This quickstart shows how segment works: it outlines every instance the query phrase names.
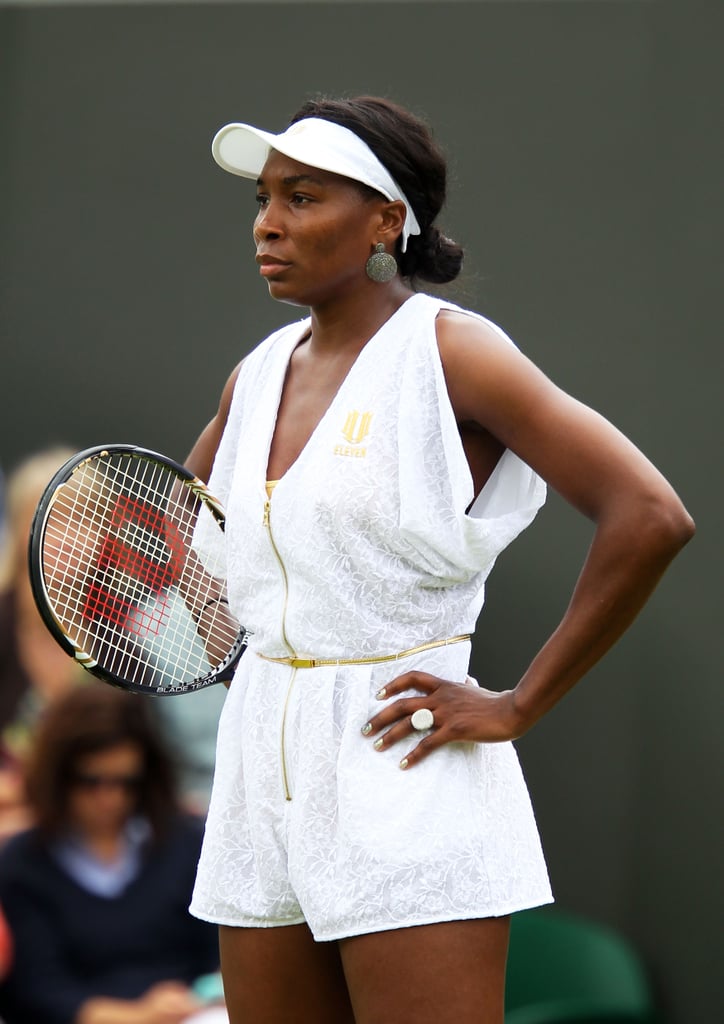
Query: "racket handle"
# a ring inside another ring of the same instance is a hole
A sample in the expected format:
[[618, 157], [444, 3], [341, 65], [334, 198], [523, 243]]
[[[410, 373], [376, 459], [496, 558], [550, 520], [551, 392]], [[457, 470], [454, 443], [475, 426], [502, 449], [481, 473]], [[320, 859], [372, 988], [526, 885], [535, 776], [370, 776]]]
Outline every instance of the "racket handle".
[[248, 640], [251, 635], [248, 631], [244, 631], [239, 647], [228, 663], [217, 675], [217, 681], [227, 684], [232, 679], [238, 665], [247, 648]]

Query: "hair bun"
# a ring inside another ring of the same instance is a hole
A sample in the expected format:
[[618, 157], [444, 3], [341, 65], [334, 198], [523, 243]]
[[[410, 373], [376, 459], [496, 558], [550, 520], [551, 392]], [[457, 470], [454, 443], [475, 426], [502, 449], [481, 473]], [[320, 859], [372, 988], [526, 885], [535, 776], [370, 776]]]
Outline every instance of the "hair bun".
[[436, 227], [431, 226], [420, 236], [411, 236], [408, 242], [408, 251], [401, 256], [401, 274], [408, 277], [416, 277], [434, 283], [444, 284], [452, 281], [458, 276], [462, 268], [464, 252], [459, 244], [444, 235]]

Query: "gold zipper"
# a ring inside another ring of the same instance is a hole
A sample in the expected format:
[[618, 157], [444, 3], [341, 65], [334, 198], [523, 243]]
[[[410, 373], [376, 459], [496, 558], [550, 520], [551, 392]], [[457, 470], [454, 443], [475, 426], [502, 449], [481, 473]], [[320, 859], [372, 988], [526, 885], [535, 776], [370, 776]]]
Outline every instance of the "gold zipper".
[[282, 779], [285, 798], [286, 801], [291, 801], [292, 797], [290, 787], [286, 755], [286, 725], [287, 711], [295, 678], [298, 670], [293, 668], [290, 680], [288, 686], [283, 711], [281, 733], [281, 759]]
[[[284, 588], [284, 598], [282, 612], [281, 630], [283, 640], [292, 657], [296, 658], [296, 652], [289, 641], [286, 631], [286, 619], [289, 589], [287, 572], [274, 539], [271, 524], [271, 497], [265, 499], [263, 525], [267, 530], [271, 546], [281, 570]], [[281, 760], [282, 778], [285, 800], [292, 801], [286, 757], [286, 727], [287, 713], [294, 681], [296, 677], [297, 669], [293, 666], [288, 686], [283, 710], [281, 730]]]
[[271, 508], [271, 499], [267, 498], [265, 502], [264, 513], [264, 525], [267, 529], [271, 545], [281, 571], [284, 585], [284, 599], [282, 611], [282, 619], [281, 628], [283, 640], [292, 657], [296, 657], [296, 652], [289, 640], [286, 631], [286, 617], [288, 605], [288, 597], [289, 591], [288, 578], [284, 564], [277, 547], [273, 535], [270, 518]]

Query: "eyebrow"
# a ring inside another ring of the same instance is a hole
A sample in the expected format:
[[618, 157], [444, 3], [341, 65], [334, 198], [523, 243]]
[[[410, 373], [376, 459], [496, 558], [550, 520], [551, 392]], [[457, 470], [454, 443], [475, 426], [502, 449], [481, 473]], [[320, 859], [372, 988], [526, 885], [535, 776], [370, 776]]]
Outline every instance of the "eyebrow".
[[[319, 186], [323, 186], [324, 182], [308, 174], [300, 174], [296, 175], [288, 176], [282, 179], [282, 184], [286, 186], [293, 186], [302, 183], [311, 183]], [[258, 187], [264, 184], [262, 177], [258, 178], [256, 183]]]

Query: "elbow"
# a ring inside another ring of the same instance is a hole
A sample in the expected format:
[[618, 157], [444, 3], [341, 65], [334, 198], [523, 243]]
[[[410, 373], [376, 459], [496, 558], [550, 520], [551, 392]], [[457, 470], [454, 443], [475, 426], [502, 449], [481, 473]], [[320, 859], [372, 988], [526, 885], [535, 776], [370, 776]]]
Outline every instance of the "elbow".
[[682, 505], [682, 513], [679, 536], [680, 538], [680, 548], [683, 548], [694, 536], [696, 532], [696, 525], [693, 519], [686, 509]]
[[691, 540], [696, 531], [694, 520], [679, 499], [675, 495], [653, 500], [647, 509], [645, 534], [648, 535], [652, 548], [658, 552], [665, 561], [670, 560]]

